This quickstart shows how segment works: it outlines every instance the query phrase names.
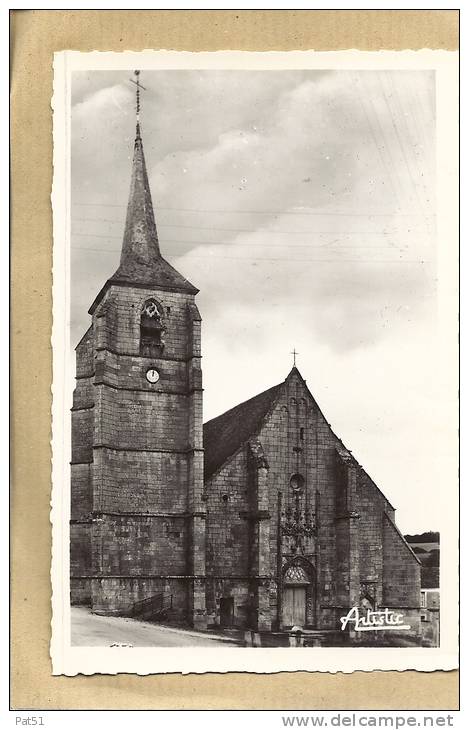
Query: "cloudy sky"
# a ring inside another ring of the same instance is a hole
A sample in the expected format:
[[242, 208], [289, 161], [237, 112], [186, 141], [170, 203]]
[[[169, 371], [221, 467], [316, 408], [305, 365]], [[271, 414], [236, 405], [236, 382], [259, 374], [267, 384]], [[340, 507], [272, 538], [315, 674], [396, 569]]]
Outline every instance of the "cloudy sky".
[[[405, 532], [438, 529], [444, 491], [438, 481], [440, 431], [434, 412], [442, 393], [434, 364], [438, 359], [438, 333], [436, 329], [435, 122], [434, 76], [432, 71], [147, 71], [142, 74], [142, 132], [162, 254], [200, 290], [197, 300], [203, 318], [204, 420], [285, 379], [292, 365], [292, 348], [298, 349], [297, 365], [332, 427], [398, 509], [398, 523]], [[89, 323], [88, 308], [101, 287], [118, 266], [129, 187], [135, 125], [134, 88], [127, 72], [74, 72], [72, 90], [72, 346], [76, 345]]]

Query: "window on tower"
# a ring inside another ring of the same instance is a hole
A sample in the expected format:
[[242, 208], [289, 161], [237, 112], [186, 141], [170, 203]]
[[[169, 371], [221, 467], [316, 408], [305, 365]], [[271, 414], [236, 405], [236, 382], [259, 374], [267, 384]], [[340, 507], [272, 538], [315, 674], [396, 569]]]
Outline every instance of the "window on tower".
[[163, 310], [160, 304], [153, 299], [149, 299], [144, 304], [142, 308], [140, 322], [140, 355], [145, 356], [154, 357], [160, 355], [164, 347], [164, 343], [165, 326]]

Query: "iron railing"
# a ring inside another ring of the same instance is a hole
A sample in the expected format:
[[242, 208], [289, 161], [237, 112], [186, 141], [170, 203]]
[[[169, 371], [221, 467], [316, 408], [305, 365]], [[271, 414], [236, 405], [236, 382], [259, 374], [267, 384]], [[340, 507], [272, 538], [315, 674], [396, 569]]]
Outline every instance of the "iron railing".
[[172, 594], [163, 593], [159, 593], [154, 595], [133, 604], [131, 616], [146, 619], [150, 619], [163, 618], [168, 611], [172, 609], [173, 602], [173, 598]]

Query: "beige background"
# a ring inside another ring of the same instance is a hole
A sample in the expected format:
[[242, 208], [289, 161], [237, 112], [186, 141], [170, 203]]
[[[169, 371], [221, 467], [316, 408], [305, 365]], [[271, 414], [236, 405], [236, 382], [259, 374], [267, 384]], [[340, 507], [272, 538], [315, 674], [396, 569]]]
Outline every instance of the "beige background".
[[458, 49], [458, 11], [58, 11], [12, 11], [12, 338], [12, 439], [14, 446], [12, 462], [12, 551], [12, 707], [46, 709], [88, 708], [105, 709], [264, 709], [456, 709], [458, 705], [458, 672], [420, 674], [416, 672], [337, 675], [299, 673], [264, 676], [246, 674], [187, 676], [134, 676], [52, 677], [49, 653], [51, 608], [50, 603], [50, 509], [51, 255], [52, 116], [51, 111], [53, 51], [64, 50], [141, 50], [149, 47], [182, 50], [285, 50], [302, 49], [333, 50], [355, 48], [364, 50], [433, 48]]

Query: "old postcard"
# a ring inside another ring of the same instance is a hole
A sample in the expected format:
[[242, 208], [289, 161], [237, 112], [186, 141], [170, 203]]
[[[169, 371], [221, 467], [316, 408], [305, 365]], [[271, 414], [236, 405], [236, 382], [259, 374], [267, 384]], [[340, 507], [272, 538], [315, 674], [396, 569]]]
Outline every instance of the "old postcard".
[[403, 52], [180, 53], [172, 52], [80, 53], [56, 53], [54, 71], [54, 324], [52, 554], [53, 614], [51, 651], [54, 674], [277, 671], [431, 670], [457, 668], [458, 635], [458, 400], [458, 279], [457, 54], [441, 51]]

